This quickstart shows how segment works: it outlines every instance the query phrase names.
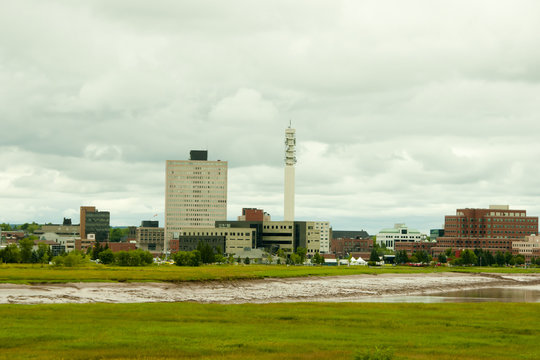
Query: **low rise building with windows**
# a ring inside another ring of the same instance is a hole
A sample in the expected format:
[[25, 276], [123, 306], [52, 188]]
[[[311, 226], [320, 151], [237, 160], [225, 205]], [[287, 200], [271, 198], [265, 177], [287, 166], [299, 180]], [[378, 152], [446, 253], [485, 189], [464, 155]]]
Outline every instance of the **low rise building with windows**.
[[356, 257], [360, 256], [364, 259], [368, 258], [373, 248], [373, 239], [369, 238], [344, 238], [332, 239], [331, 244], [331, 252], [336, 256], [341, 258], [346, 257], [351, 254]]
[[379, 232], [376, 236], [376, 241], [379, 246], [384, 246], [389, 249], [394, 250], [396, 243], [401, 242], [418, 242], [423, 241], [427, 239], [427, 234], [422, 234], [419, 230], [408, 228], [404, 223], [395, 224], [393, 228], [384, 229]]
[[198, 243], [207, 243], [215, 249], [221, 249], [221, 253], [232, 254], [242, 253], [246, 249], [251, 249], [255, 241], [255, 234], [256, 230], [251, 228], [213, 227], [205, 228], [185, 228], [178, 233], [171, 241], [171, 251], [191, 251], [197, 249]]
[[135, 229], [135, 242], [138, 248], [145, 251], [148, 251], [154, 254], [161, 254], [163, 250], [165, 235], [165, 231], [163, 227], [159, 227], [159, 221], [142, 221], [141, 226]]
[[307, 249], [308, 256], [313, 255], [320, 251], [320, 232], [313, 221], [216, 221], [216, 228], [250, 228], [255, 230], [254, 242], [252, 246], [254, 248], [275, 250], [282, 249], [287, 252], [295, 251], [299, 247], [303, 247]]
[[535, 234], [531, 234], [533, 235], [526, 236], [524, 241], [516, 241], [512, 242], [512, 253], [515, 255], [523, 255], [526, 263], [530, 263], [532, 259], [540, 258], [540, 236]]

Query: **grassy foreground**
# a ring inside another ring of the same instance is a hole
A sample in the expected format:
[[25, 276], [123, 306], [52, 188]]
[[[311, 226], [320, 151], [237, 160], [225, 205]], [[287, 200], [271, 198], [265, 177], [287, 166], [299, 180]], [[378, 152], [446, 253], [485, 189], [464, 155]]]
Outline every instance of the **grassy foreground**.
[[16, 358], [67, 359], [109, 358], [176, 359], [354, 359], [354, 354], [378, 347], [392, 347], [395, 359], [539, 359], [540, 304], [519, 303], [445, 304], [304, 303], [280, 304], [207, 305], [190, 303], [136, 304], [0, 305], [0, 359]]
[[364, 266], [343, 266], [335, 267], [304, 266], [266, 265], [215, 265], [196, 267], [181, 267], [170, 265], [139, 267], [126, 267], [95, 265], [77, 268], [60, 268], [47, 265], [46, 266], [25, 264], [9, 265], [0, 265], [0, 283], [34, 283], [57, 282], [142, 282], [149, 281], [166, 282], [247, 279], [253, 279], [273, 277], [277, 278], [292, 277], [345, 275], [361, 274], [406, 273], [459, 272], [469, 272], [540, 273], [540, 268], [527, 269], [519, 268], [473, 267], [456, 267], [452, 268], [442, 267], [432, 268], [428, 267], [422, 268], [399, 266], [393, 267], [371, 268]]

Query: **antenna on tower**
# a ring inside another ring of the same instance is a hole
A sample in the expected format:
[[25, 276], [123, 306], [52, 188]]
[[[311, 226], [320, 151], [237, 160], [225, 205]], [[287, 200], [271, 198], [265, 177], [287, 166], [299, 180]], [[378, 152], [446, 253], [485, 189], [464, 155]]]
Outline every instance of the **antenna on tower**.
[[289, 129], [290, 128], [292, 127], [292, 119], [290, 119]]

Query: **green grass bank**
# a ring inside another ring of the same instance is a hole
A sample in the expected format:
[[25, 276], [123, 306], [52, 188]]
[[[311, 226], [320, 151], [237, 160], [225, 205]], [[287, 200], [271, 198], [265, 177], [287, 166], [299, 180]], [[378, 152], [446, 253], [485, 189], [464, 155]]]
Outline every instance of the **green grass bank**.
[[540, 268], [525, 269], [520, 268], [476, 267], [418, 267], [392, 266], [373, 268], [362, 266], [342, 266], [336, 267], [268, 265], [213, 265], [197, 267], [180, 267], [172, 265], [157, 265], [142, 267], [127, 267], [96, 265], [74, 268], [66, 268], [35, 264], [2, 264], [0, 268], [0, 283], [19, 283], [23, 284], [38, 283], [73, 282], [146, 282], [150, 281], [161, 282], [256, 279], [273, 277], [277, 278], [315, 276], [332, 276], [362, 274], [407, 273], [462, 272], [519, 273], [540, 273]]
[[368, 351], [374, 347], [391, 348], [396, 359], [539, 359], [540, 304], [502, 303], [460, 304], [433, 304], [317, 303], [217, 305], [186, 303], [148, 303], [144, 304], [120, 304], [0, 305], [0, 359], [120, 359], [124, 358], [161, 359], [354, 359], [354, 353]]

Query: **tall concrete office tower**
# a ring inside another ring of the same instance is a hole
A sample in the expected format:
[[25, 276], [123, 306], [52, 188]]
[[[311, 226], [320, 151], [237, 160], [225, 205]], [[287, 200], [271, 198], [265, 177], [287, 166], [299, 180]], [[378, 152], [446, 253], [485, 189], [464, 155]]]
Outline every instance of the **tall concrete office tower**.
[[169, 241], [185, 227], [215, 227], [215, 221], [225, 221], [227, 216], [227, 171], [228, 167], [226, 161], [208, 161], [207, 150], [191, 150], [190, 155], [190, 160], [166, 160], [166, 169], [165, 210], [165, 242], [164, 247], [165, 251], [169, 251]]
[[295, 130], [289, 126], [285, 131], [285, 172], [284, 195], [284, 221], [294, 221], [295, 193], [295, 175], [296, 153], [296, 143]]

